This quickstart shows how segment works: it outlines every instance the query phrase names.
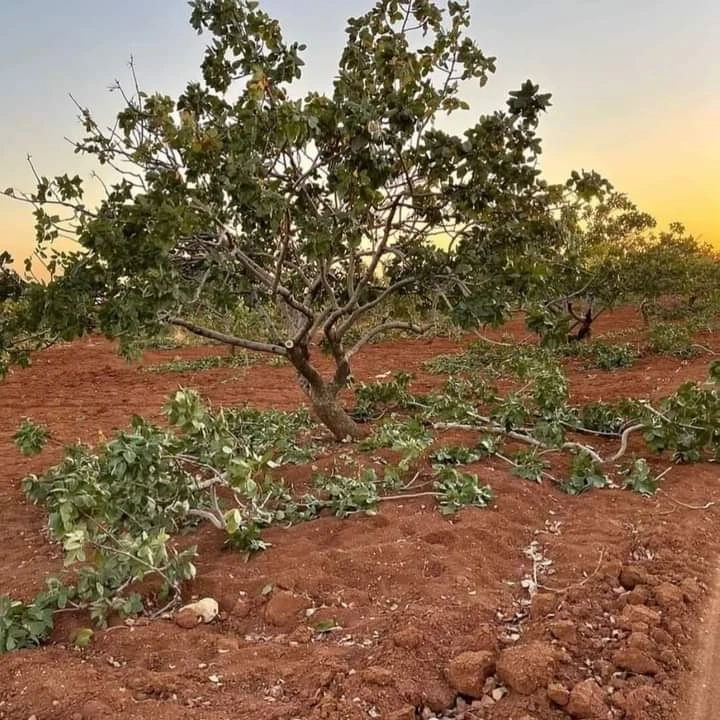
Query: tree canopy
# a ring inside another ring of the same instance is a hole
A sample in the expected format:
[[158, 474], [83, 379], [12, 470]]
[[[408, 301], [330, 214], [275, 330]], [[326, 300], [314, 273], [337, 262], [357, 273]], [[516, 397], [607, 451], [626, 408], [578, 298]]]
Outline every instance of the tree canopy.
[[[278, 23], [252, 0], [192, 0], [190, 24], [209, 39], [201, 65], [202, 81], [189, 83], [178, 97], [143, 91], [131, 64], [131, 87], [114, 86], [124, 102], [113, 126], [105, 129], [87, 108], [78, 105], [84, 133], [75, 150], [96, 159], [105, 194], [97, 207], [85, 202], [85, 183], [78, 175], [40, 176], [34, 193], [5, 192], [34, 206], [38, 257], [47, 266], [52, 281], [29, 291], [23, 327], [31, 332], [43, 326], [53, 336], [69, 339], [95, 328], [120, 340], [124, 351], [131, 352], [138, 338], [170, 325], [234, 346], [283, 356], [293, 365], [317, 415], [339, 439], [363, 434], [336, 399], [351, 377], [350, 361], [368, 342], [388, 331], [423, 332], [420, 324], [394, 316], [390, 302], [397, 293], [419, 292], [429, 304], [441, 302], [458, 324], [499, 323], [519, 304], [537, 302], [542, 293], [572, 294], [610, 256], [613, 238], [650, 224], [594, 173], [574, 173], [564, 186], [546, 183], [537, 167], [542, 146], [536, 128], [551, 99], [529, 80], [509, 94], [504, 108], [478, 116], [471, 113], [462, 91], [485, 85], [495, 69], [495, 58], [485, 55], [469, 34], [469, 4], [450, 0], [444, 8], [429, 0], [379, 0], [365, 15], [347, 20], [346, 39], [330, 92], [294, 93], [294, 83], [302, 76], [304, 45], [286, 40]], [[241, 301], [266, 314], [263, 337], [230, 334], [212, 320], [234, 310]], [[316, 367], [309, 348], [319, 340], [335, 360], [333, 373], [324, 377]], [[462, 135], [443, 130], [443, 117], [463, 111], [471, 117]], [[80, 245], [77, 252], [54, 251], [54, 241], [69, 234]], [[608, 212], [587, 213], [595, 198], [609, 196]]]

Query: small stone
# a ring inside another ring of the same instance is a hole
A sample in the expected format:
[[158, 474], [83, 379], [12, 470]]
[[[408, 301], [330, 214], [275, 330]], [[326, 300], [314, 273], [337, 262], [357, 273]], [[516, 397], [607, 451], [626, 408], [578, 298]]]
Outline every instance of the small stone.
[[666, 626], [667, 630], [676, 640], [685, 638], [686, 634], [680, 622], [674, 619], [671, 619], [666, 622]]
[[557, 605], [557, 598], [555, 594], [538, 592], [532, 597], [530, 613], [533, 619], [541, 619], [554, 612]]
[[623, 648], [614, 653], [612, 659], [615, 665], [624, 670], [641, 675], [655, 675], [660, 669], [656, 661], [646, 653], [636, 648]]
[[451, 706], [454, 701], [456, 693], [447, 683], [439, 679], [437, 681], [425, 682], [422, 686], [422, 703], [432, 710], [435, 714], [442, 714]]
[[634, 623], [644, 623], [651, 627], [659, 624], [661, 619], [660, 613], [642, 604], [637, 605], [626, 605], [622, 613], [618, 619], [620, 626], [629, 630]]
[[507, 648], [501, 651], [496, 664], [497, 674], [502, 682], [511, 689], [523, 695], [529, 695], [547, 684], [553, 675], [556, 663], [552, 646], [546, 643], [535, 641], [526, 644]]
[[650, 638], [646, 633], [638, 632], [632, 632], [627, 641], [628, 647], [640, 650], [648, 654], [652, 654], [655, 648]]
[[672, 636], [666, 631], [660, 628], [655, 628], [652, 632], [652, 639], [659, 645], [672, 645], [673, 641]]
[[451, 687], [459, 693], [474, 698], [482, 697], [486, 680], [495, 670], [495, 660], [492, 653], [485, 651], [472, 652], [472, 651], [462, 653], [451, 660], [446, 669], [446, 678]]
[[626, 565], [621, 569], [619, 577], [619, 582], [626, 590], [630, 590], [634, 589], [636, 585], [643, 584], [647, 578], [647, 574], [641, 567], [634, 565]]
[[315, 634], [312, 628], [306, 625], [300, 625], [290, 633], [288, 637], [289, 641], [293, 643], [304, 644], [311, 642]]
[[689, 603], [692, 603], [698, 600], [702, 593], [702, 590], [696, 579], [692, 578], [686, 578], [679, 584], [682, 591], [684, 600]]
[[570, 693], [568, 689], [559, 683], [549, 683], [547, 690], [548, 699], [560, 707], [564, 707], [569, 703]]
[[202, 619], [196, 610], [189, 608], [184, 608], [176, 613], [174, 620], [175, 624], [184, 629], [190, 629], [195, 627], [201, 623]]
[[627, 594], [626, 599], [629, 604], [637, 605], [646, 604], [650, 596], [650, 593], [646, 585], [637, 585]]
[[607, 706], [605, 700], [605, 696], [602, 689], [594, 679], [587, 679], [575, 685], [570, 694], [567, 710], [572, 717], [585, 720], [598, 720], [605, 717], [607, 712]]
[[668, 610], [682, 606], [684, 601], [683, 592], [681, 588], [669, 582], [663, 582], [654, 588], [654, 595], [657, 605], [664, 610]]
[[499, 702], [507, 693], [507, 689], [503, 687], [499, 687], [492, 690], [490, 695], [495, 702]]
[[297, 621], [301, 612], [306, 608], [307, 602], [304, 598], [297, 596], [290, 592], [284, 591], [274, 593], [265, 606], [264, 613], [265, 620], [270, 624], [279, 627], [286, 627], [294, 625]]
[[559, 620], [552, 623], [549, 627], [550, 632], [554, 638], [566, 644], [575, 644], [577, 641], [577, 626], [573, 621], [567, 620]]
[[240, 619], [247, 617], [251, 611], [251, 603], [247, 600], [243, 598], [239, 598], [234, 604], [232, 609], [230, 613], [233, 617]]
[[371, 666], [361, 671], [360, 676], [365, 683], [385, 687], [394, 685], [395, 674], [388, 669], [378, 666]]
[[415, 650], [424, 644], [424, 634], [414, 627], [409, 627], [395, 633], [392, 637], [393, 643], [398, 647], [409, 650]]
[[204, 623], [210, 623], [218, 616], [219, 612], [218, 602], [214, 598], [204, 597], [204, 598], [180, 608], [179, 613], [192, 611], [196, 613]]
[[595, 665], [596, 672], [600, 677], [604, 683], [608, 683], [610, 679], [615, 671], [615, 666], [610, 662], [603, 659], [599, 659]]

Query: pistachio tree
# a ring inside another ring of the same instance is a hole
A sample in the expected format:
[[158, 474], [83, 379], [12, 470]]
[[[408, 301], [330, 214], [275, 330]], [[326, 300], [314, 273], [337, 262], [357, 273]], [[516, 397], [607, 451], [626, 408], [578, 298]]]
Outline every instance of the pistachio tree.
[[[142, 90], [133, 71], [130, 87], [115, 86], [124, 104], [111, 128], [105, 128], [88, 108], [78, 105], [85, 132], [75, 150], [96, 160], [105, 195], [99, 203], [86, 202], [86, 184], [76, 174], [39, 178], [35, 192], [6, 191], [34, 206], [39, 255], [56, 275], [39, 296], [35, 318], [68, 337], [96, 327], [129, 349], [136, 338], [170, 325], [231, 346], [285, 357], [294, 368], [316, 414], [338, 439], [364, 434], [337, 399], [351, 376], [351, 360], [365, 345], [389, 331], [422, 332], [421, 325], [392, 315], [392, 297], [411, 288], [439, 295], [467, 321], [500, 320], [545, 242], [552, 242], [552, 226], [545, 211], [552, 194], [536, 168], [541, 146], [535, 130], [551, 98], [530, 81], [509, 95], [505, 108], [486, 114], [471, 113], [463, 92], [483, 87], [495, 69], [495, 59], [484, 54], [469, 34], [469, 4], [450, 0], [444, 8], [429, 0], [379, 0], [364, 16], [348, 19], [345, 43], [330, 92], [292, 92], [303, 71], [303, 45], [285, 40], [279, 24], [252, 0], [192, 0], [191, 27], [210, 38], [201, 64], [202, 80], [190, 82], [178, 97]], [[267, 313], [264, 338], [250, 338], [224, 331], [218, 319], [242, 300]], [[321, 372], [311, 349], [320, 340], [334, 361], [330, 374]], [[80, 252], [52, 252], [54, 242], [69, 233], [80, 245]], [[446, 117], [461, 111], [469, 118], [464, 132], [453, 135]]]

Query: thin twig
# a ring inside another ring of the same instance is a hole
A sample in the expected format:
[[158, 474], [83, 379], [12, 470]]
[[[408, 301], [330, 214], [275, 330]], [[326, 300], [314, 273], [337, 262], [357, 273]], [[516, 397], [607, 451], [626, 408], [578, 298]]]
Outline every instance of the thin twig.
[[413, 499], [423, 497], [439, 497], [440, 493], [432, 491], [427, 491], [425, 492], [421, 492], [408, 494], [388, 495], [379, 497], [379, 501], [397, 501], [407, 499]]
[[586, 576], [583, 580], [568, 586], [561, 588], [554, 588], [544, 585], [537, 585], [538, 588], [550, 592], [559, 593], [563, 593], [576, 588], [581, 587], [587, 583], [592, 578], [597, 575], [599, 571], [604, 558], [605, 548], [602, 548], [595, 568], [592, 573]]
[[687, 504], [677, 500], [660, 488], [657, 492], [667, 497], [670, 501], [679, 506], [687, 509], [696, 510], [706, 510], [713, 506], [718, 504], [720, 501], [708, 501], [703, 505], [699, 506]]

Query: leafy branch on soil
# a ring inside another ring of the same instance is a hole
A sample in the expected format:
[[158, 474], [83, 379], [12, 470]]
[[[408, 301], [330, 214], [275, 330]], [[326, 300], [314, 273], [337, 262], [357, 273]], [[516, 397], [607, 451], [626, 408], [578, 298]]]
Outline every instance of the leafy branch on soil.
[[[194, 392], [179, 390], [165, 408], [171, 428], [165, 430], [134, 416], [129, 430], [120, 432], [97, 451], [80, 443], [66, 448], [64, 460], [40, 477], [32, 474], [23, 479], [23, 488], [29, 499], [48, 508], [48, 528], [52, 539], [62, 544], [67, 571], [61, 577], [48, 580], [48, 588], [27, 604], [4, 596], [0, 602], [0, 652], [39, 643], [52, 631], [54, 612], [67, 609], [90, 611], [91, 618], [102, 627], [111, 613], [127, 616], [150, 610], [134, 587], [141, 581], [153, 579], [156, 586], [153, 600], [174, 603], [179, 597], [181, 583], [193, 577], [195, 548], [179, 551], [171, 537], [205, 519], [226, 533], [228, 545], [249, 553], [268, 547], [259, 532], [273, 523], [292, 523], [310, 520], [325, 511], [344, 517], [357, 512], [375, 513], [382, 491], [408, 489], [400, 483], [400, 471], [388, 466], [381, 477], [369, 467], [355, 477], [318, 473], [311, 480], [316, 493], [296, 496], [272, 474], [284, 465], [309, 462], [319, 449], [307, 443], [313, 426], [306, 410], [284, 413], [249, 409], [211, 412]], [[433, 490], [421, 493], [436, 498], [441, 511], [448, 515], [467, 505], [486, 506], [492, 499], [492, 492], [476, 476], [440, 464], [433, 473]], [[47, 430], [26, 419], [14, 439], [25, 453], [39, 452], [48, 437]], [[395, 442], [406, 448], [408, 435], [388, 433], [375, 439], [379, 447]], [[415, 494], [388, 496], [388, 500], [421, 495]]]
[[[671, 451], [675, 462], [698, 462], [709, 452], [714, 459], [720, 456], [720, 361], [711, 364], [707, 383], [684, 383], [677, 392], [653, 404], [643, 401], [570, 407], [566, 379], [554, 357], [522, 348], [509, 360], [517, 386], [503, 394], [478, 370], [464, 379], [450, 378], [439, 391], [416, 396], [410, 389], [412, 376], [405, 373], [357, 387], [357, 417], [377, 419], [368, 437], [343, 459], [353, 471], [316, 471], [308, 480], [309, 493], [300, 494], [283, 482], [284, 466], [307, 463], [323, 451], [312, 442], [313, 422], [305, 409], [290, 413], [244, 409], [212, 411], [194, 391], [178, 390], [164, 409], [170, 428], [159, 428], [138, 417], [96, 451], [80, 443], [66, 448], [64, 459], [42, 476], [30, 475], [22, 482], [28, 498], [47, 507], [49, 535], [64, 547], [66, 571], [28, 604], [3, 597], [0, 615], [0, 650], [37, 644], [51, 631], [53, 613], [66, 608], [89, 611], [93, 620], [101, 626], [112, 612], [124, 615], [147, 611], [158, 602], [174, 603], [182, 582], [194, 576], [194, 548], [179, 549], [173, 536], [205, 519], [225, 533], [227, 545], [249, 554], [268, 547], [261, 530], [271, 525], [303, 522], [329, 512], [340, 516], [375, 512], [380, 502], [431, 496], [445, 515], [469, 506], [484, 507], [493, 501], [493, 492], [475, 473], [459, 469], [495, 458], [511, 466], [513, 474], [537, 482], [549, 479], [570, 495], [619, 484], [610, 478], [616, 472], [623, 486], [646, 495], [653, 494], [666, 471], [654, 476], [645, 458], [635, 457], [623, 466], [617, 464], [627, 455], [631, 437], [640, 434], [651, 452]], [[26, 418], [15, 435], [16, 445], [27, 454], [40, 451], [49, 438], [48, 430]], [[477, 435], [472, 446], [438, 444], [432, 430], [465, 429]], [[571, 454], [568, 470], [556, 477], [549, 458], [562, 451]], [[135, 589], [138, 582], [153, 579], [155, 594], [144, 601]], [[382, 472], [370, 466], [358, 453], [370, 454], [369, 462], [382, 462]], [[601, 450], [587, 442], [586, 435], [602, 445]], [[619, 447], [607, 451], [610, 441], [619, 441]]]

